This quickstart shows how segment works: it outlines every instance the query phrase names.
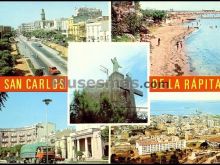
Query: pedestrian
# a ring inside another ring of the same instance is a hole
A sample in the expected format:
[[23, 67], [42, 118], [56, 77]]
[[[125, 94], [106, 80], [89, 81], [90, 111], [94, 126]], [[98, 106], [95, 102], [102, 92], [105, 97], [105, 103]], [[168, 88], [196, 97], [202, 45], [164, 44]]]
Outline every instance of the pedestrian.
[[182, 41], [180, 41], [180, 44], [182, 50], [183, 45]]
[[160, 38], [158, 38], [158, 47], [160, 44]]
[[177, 49], [178, 51], [179, 45], [179, 41], [176, 42]]

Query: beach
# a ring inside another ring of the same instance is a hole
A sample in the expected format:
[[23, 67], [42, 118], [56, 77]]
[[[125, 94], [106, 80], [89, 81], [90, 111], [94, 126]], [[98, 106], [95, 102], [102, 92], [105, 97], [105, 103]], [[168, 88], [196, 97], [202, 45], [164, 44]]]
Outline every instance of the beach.
[[[171, 24], [162, 24], [162, 26], [156, 28], [150, 35], [155, 36], [150, 40], [151, 44], [151, 53], [150, 57], [151, 65], [151, 75], [154, 76], [176, 76], [189, 75], [193, 75], [192, 71], [190, 70], [190, 66], [189, 59], [187, 55], [185, 50], [185, 46], [184, 42], [186, 37], [190, 35], [195, 29], [193, 28], [184, 27], [182, 23], [179, 22], [183, 20], [183, 18], [179, 19], [178, 19]], [[179, 43], [177, 49], [177, 43], [178, 41], [182, 41], [182, 47]], [[160, 38], [160, 43], [158, 46], [158, 38]]]

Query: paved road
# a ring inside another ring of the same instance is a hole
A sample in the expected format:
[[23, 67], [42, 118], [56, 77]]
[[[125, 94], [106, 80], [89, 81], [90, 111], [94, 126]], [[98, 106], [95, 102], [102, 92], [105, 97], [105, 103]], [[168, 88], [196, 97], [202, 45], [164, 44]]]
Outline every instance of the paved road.
[[[38, 42], [28, 41], [23, 37], [19, 37], [19, 41], [20, 41], [18, 45], [21, 52], [23, 54], [30, 58], [30, 59], [35, 67], [38, 68], [44, 68], [45, 75], [49, 75], [48, 71], [48, 67], [51, 66], [55, 66], [61, 71], [61, 75], [67, 75], [67, 61], [60, 57], [56, 51]], [[37, 46], [40, 44], [42, 47]]]
[[47, 70], [48, 67], [41, 59], [37, 57], [37, 54], [32, 51], [24, 42], [20, 41], [19, 42], [18, 44], [17, 44], [21, 54], [25, 56], [25, 58], [30, 59], [32, 63], [35, 68], [42, 68], [44, 70], [44, 74], [47, 75], [49, 75], [48, 68]]

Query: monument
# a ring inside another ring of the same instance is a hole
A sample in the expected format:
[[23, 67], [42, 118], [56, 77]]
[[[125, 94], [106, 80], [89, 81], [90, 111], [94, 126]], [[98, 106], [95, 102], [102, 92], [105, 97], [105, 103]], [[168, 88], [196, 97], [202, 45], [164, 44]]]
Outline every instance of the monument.
[[[119, 64], [116, 58], [115, 56], [111, 61], [113, 65], [113, 72], [110, 74], [105, 82], [101, 84], [103, 86], [101, 87], [100, 88], [100, 83], [93, 86], [88, 86], [84, 88], [84, 91], [88, 98], [91, 98], [96, 101], [99, 105], [103, 96], [107, 97], [114, 111], [120, 110], [125, 119], [124, 123], [133, 123], [137, 122], [137, 114], [135, 100], [135, 95], [143, 97], [143, 92], [139, 90], [133, 88], [133, 81], [131, 77], [128, 73], [125, 75], [121, 73], [120, 73], [119, 69], [122, 68]], [[74, 111], [74, 108], [70, 109], [70, 110]], [[74, 104], [72, 101], [72, 108]]]
[[118, 72], [118, 69], [121, 68], [122, 68], [118, 63], [117, 59], [116, 58], [115, 56], [113, 60], [112, 58], [111, 60], [113, 64], [113, 72]]
[[118, 108], [118, 105], [122, 105], [125, 110], [125, 113], [127, 120], [126, 122], [134, 122], [134, 121], [137, 117], [136, 107], [135, 100], [135, 95], [141, 96], [142, 97], [143, 96], [143, 92], [133, 88], [133, 84], [132, 79], [129, 75], [130, 74], [126, 74], [126, 76], [119, 72], [119, 68], [122, 68], [119, 64], [115, 56], [114, 59], [111, 59], [113, 66], [113, 72], [109, 77], [108, 81], [105, 83], [108, 83], [110, 98], [109, 98], [114, 107]]

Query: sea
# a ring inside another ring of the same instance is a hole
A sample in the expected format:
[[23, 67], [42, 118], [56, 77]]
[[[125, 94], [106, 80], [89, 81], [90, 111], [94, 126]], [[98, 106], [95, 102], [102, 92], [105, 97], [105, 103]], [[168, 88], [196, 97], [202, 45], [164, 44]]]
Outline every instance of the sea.
[[213, 115], [220, 115], [220, 101], [161, 101], [157, 101], [153, 100], [155, 101], [151, 101], [150, 109], [151, 113], [151, 115], [157, 115], [168, 114], [181, 116], [182, 115], [194, 115], [199, 113]]
[[[195, 30], [192, 34], [188, 36], [185, 42], [186, 48], [186, 52], [190, 59], [190, 68], [195, 74], [196, 75], [201, 75], [206, 76], [211, 75], [215, 76], [216, 75], [220, 75], [220, 15], [218, 14], [212, 15], [214, 14], [211, 14], [207, 15], [203, 15], [203, 17], [210, 17], [206, 19], [198, 17], [196, 21], [191, 22], [184, 25], [187, 26], [194, 27], [198, 26], [199, 28]], [[217, 18], [212, 18], [214, 17], [219, 17]]]

